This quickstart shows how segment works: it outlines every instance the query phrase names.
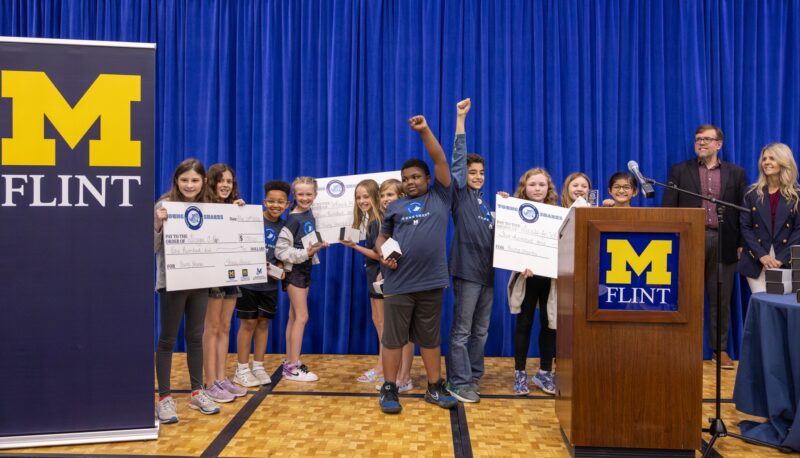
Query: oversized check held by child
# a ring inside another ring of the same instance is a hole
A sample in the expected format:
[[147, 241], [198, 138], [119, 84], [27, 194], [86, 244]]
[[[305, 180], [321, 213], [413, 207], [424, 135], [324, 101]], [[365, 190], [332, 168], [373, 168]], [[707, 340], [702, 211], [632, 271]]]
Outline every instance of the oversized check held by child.
[[268, 282], [262, 210], [260, 205], [249, 205], [241, 206], [228, 204], [165, 202], [160, 203], [169, 211], [164, 226], [164, 246], [167, 290], [171, 291]]
[[558, 232], [569, 209], [512, 197], [503, 198], [499, 194], [496, 199], [496, 221], [494, 245], [493, 267], [519, 272], [529, 269], [536, 275], [553, 278], [557, 278], [558, 264]]

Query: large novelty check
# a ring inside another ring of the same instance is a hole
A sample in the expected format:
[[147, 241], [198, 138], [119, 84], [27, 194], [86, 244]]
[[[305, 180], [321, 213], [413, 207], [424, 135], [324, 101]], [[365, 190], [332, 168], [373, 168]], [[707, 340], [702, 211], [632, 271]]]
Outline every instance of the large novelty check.
[[[391, 178], [400, 180], [401, 176], [400, 171], [391, 171], [357, 175], [323, 178], [317, 179], [317, 194], [312, 209], [316, 222], [316, 229], [324, 241], [330, 243], [338, 243], [344, 232], [352, 234], [353, 214], [355, 199], [355, 188], [360, 181], [367, 179], [374, 179], [379, 186], [384, 181]], [[361, 240], [365, 234], [361, 234]]]
[[494, 267], [520, 272], [527, 268], [537, 275], [553, 278], [557, 278], [558, 262], [558, 231], [569, 209], [510, 197], [504, 198], [499, 195], [496, 198], [496, 208], [494, 250]]
[[168, 212], [168, 218], [163, 227], [167, 291], [258, 283], [267, 282], [267, 274], [263, 220], [261, 205], [240, 206], [228, 204], [161, 202]]

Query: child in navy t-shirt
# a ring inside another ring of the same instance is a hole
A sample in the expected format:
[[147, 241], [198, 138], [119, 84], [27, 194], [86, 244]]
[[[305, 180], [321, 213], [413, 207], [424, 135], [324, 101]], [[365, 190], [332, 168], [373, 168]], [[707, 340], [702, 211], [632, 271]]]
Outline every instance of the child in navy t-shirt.
[[449, 392], [461, 402], [479, 402], [479, 384], [484, 371], [484, 346], [486, 342], [490, 322], [493, 296], [494, 272], [492, 265], [494, 224], [492, 214], [481, 190], [484, 183], [484, 159], [476, 154], [467, 154], [466, 144], [465, 121], [471, 106], [471, 99], [465, 99], [457, 104], [456, 135], [452, 157], [454, 186], [452, 211], [455, 229], [451, 247], [449, 267], [453, 280], [455, 298], [452, 325], [449, 338], [449, 352], [446, 358]]
[[383, 337], [385, 382], [381, 389], [380, 406], [384, 413], [399, 413], [401, 409], [396, 382], [401, 358], [401, 349], [410, 340], [420, 346], [428, 382], [425, 400], [445, 408], [454, 408], [459, 402], [447, 392], [440, 368], [440, 327], [443, 290], [449, 283], [446, 260], [446, 233], [452, 199], [450, 170], [442, 148], [422, 116], [416, 116], [408, 120], [412, 128], [419, 133], [434, 164], [435, 180], [431, 185], [430, 171], [424, 160], [412, 159], [405, 162], [401, 172], [405, 197], [388, 205], [375, 250], [380, 252], [382, 246], [389, 237], [393, 237], [400, 246], [403, 255], [396, 261], [388, 261], [384, 284], [385, 316]]

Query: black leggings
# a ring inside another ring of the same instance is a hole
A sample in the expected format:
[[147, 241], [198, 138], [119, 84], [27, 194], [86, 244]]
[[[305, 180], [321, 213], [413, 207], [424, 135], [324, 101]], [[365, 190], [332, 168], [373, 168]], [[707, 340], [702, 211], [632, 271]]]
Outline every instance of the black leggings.
[[539, 306], [540, 328], [538, 340], [540, 355], [540, 369], [544, 371], [551, 371], [553, 359], [555, 355], [555, 330], [548, 327], [547, 304], [552, 279], [534, 275], [526, 280], [525, 296], [521, 305], [521, 311], [517, 318], [514, 339], [515, 370], [525, 370], [534, 317], [537, 303]]
[[203, 363], [203, 355], [202, 340], [206, 310], [208, 299], [208, 288], [191, 290], [167, 292], [163, 290], [159, 290], [160, 302], [160, 331], [156, 355], [156, 372], [160, 397], [171, 393], [170, 381], [173, 350], [177, 340], [181, 319], [186, 316], [184, 333], [187, 347], [186, 356], [192, 390], [202, 389]]

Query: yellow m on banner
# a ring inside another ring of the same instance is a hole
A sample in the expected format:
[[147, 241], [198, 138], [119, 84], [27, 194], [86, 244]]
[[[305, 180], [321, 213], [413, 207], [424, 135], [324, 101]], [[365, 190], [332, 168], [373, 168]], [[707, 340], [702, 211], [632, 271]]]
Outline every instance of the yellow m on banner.
[[56, 166], [56, 140], [44, 138], [44, 116], [48, 118], [69, 146], [74, 148], [99, 117], [100, 121], [100, 139], [89, 141], [89, 166], [141, 167], [141, 141], [131, 140], [131, 102], [141, 101], [141, 84], [139, 75], [124, 75], [100, 74], [74, 107], [69, 105], [45, 72], [23, 71], [1, 71], [0, 76], [2, 83], [2, 97], [13, 99], [12, 110], [12, 137], [2, 139], [2, 157], [0, 164], [7, 166]]

